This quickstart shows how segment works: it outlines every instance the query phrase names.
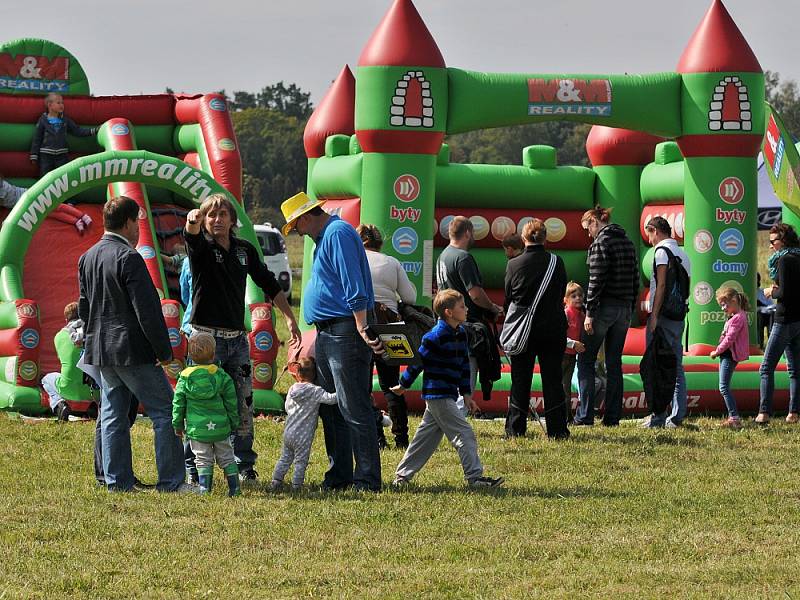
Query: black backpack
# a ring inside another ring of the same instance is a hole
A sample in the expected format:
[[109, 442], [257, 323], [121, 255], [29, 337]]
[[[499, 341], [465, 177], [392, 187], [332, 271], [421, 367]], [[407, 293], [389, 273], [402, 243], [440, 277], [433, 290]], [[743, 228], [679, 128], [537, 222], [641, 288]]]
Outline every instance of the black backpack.
[[[674, 255], [670, 249], [662, 246], [661, 249], [667, 253], [668, 259], [665, 293], [659, 316], [682, 322], [689, 310], [688, 304], [689, 292], [689, 276], [682, 264], [681, 258]], [[653, 262], [653, 273], [656, 273], [655, 256]]]

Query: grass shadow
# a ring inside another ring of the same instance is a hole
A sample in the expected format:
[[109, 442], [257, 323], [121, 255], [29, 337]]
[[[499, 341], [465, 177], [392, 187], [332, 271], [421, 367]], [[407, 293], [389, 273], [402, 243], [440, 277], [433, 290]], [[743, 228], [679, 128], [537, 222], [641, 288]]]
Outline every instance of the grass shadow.
[[[537, 486], [518, 486], [507, 482], [503, 487], [470, 489], [463, 485], [444, 484], [420, 485], [412, 483], [405, 487], [397, 489], [384, 485], [383, 492], [399, 496], [408, 495], [442, 495], [446, 494], [459, 495], [465, 493], [488, 497], [503, 498], [511, 496], [551, 499], [590, 498], [622, 498], [630, 496], [628, 492], [613, 491], [603, 488], [582, 486], [572, 487], [558, 487], [552, 488]], [[281, 497], [306, 500], [362, 501], [367, 498], [375, 497], [380, 500], [382, 495], [369, 492], [358, 492], [350, 490], [340, 491], [324, 490], [316, 485], [296, 492], [288, 488], [277, 491], [271, 491], [265, 488], [260, 490], [252, 489], [250, 493], [257, 492], [266, 497]]]
[[625, 435], [618, 435], [603, 433], [587, 435], [572, 436], [569, 441], [572, 443], [585, 444], [605, 443], [626, 446], [639, 446], [647, 444], [661, 446], [701, 447], [707, 445], [704, 441], [693, 437], [677, 436], [667, 432], [647, 432], [643, 431], [642, 433], [647, 435], [629, 435], [629, 432]]

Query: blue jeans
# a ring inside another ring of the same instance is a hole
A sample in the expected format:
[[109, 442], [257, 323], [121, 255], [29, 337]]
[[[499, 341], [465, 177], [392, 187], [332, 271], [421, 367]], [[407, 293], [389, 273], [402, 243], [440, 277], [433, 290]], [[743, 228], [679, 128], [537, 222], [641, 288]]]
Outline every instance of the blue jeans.
[[[683, 363], [683, 352], [682, 339], [685, 325], [685, 321], [677, 321], [663, 317], [658, 318], [658, 325], [664, 333], [665, 337], [674, 351], [677, 359], [676, 384], [674, 392], [671, 412], [668, 418], [668, 409], [659, 414], [652, 414], [650, 418], [650, 427], [663, 427], [668, 420], [678, 426], [687, 415], [687, 394], [686, 381]], [[651, 343], [652, 335], [648, 327], [646, 331], [646, 345]]]
[[760, 369], [760, 413], [772, 414], [772, 404], [774, 389], [774, 371], [782, 353], [786, 353], [790, 395], [789, 412], [796, 413], [800, 412], [800, 398], [798, 394], [798, 384], [796, 366], [800, 357], [800, 322], [784, 323], [775, 322], [771, 329]]
[[105, 482], [109, 490], [129, 491], [134, 483], [131, 450], [129, 413], [133, 395], [142, 403], [153, 425], [156, 466], [158, 474], [157, 490], [174, 491], [184, 480], [183, 455], [181, 443], [172, 426], [172, 390], [162, 369], [156, 365], [146, 365], [128, 366], [105, 366], [100, 368], [101, 404], [100, 408], [102, 456]]
[[[356, 330], [355, 321], [345, 321], [318, 330], [316, 339], [317, 383], [326, 390], [337, 394], [338, 407], [320, 407], [325, 436], [326, 448], [331, 465], [324, 478], [323, 486], [331, 488], [348, 487], [351, 483], [358, 489], [381, 490], [381, 464], [371, 396], [372, 380], [372, 352]], [[355, 470], [353, 470], [353, 456], [355, 456]]]
[[[254, 468], [258, 454], [253, 450], [254, 436], [253, 409], [251, 367], [249, 351], [249, 342], [245, 334], [229, 339], [215, 337], [216, 347], [214, 362], [218, 365], [232, 378], [237, 396], [237, 403], [241, 420], [241, 426], [231, 437], [233, 447], [236, 460], [240, 473]], [[187, 439], [184, 443], [184, 462], [186, 471], [193, 474], [197, 472], [194, 454]]]
[[729, 417], [735, 418], [739, 418], [739, 415], [735, 399], [730, 389], [730, 384], [733, 373], [738, 363], [728, 356], [722, 356], [720, 359], [719, 382], [719, 389], [724, 401]]
[[587, 424], [594, 424], [595, 381], [596, 371], [595, 365], [600, 348], [605, 342], [605, 360], [607, 376], [607, 386], [603, 424], [611, 426], [618, 425], [622, 411], [623, 382], [621, 357], [631, 317], [632, 308], [630, 303], [624, 302], [605, 301], [596, 311], [593, 321], [593, 334], [589, 335], [584, 331], [581, 338], [587, 349], [578, 355], [577, 364], [580, 400], [574, 423]]

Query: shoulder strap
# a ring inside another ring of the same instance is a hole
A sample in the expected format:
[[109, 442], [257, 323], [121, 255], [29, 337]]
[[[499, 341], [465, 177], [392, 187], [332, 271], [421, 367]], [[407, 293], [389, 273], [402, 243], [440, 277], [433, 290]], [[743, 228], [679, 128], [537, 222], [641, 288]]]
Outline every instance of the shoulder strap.
[[523, 337], [520, 339], [527, 341], [532, 325], [533, 317], [537, 307], [544, 293], [552, 278], [555, 268], [557, 262], [557, 258], [555, 254], [550, 254], [550, 260], [542, 282], [532, 303], [528, 310]]
[[653, 273], [655, 276], [656, 270], [656, 253], [659, 249], [665, 251], [667, 255], [668, 260], [667, 267], [669, 268], [670, 264], [676, 263], [682, 267], [682, 261], [680, 257], [676, 255], [666, 246], [660, 246], [655, 248], [653, 259]]

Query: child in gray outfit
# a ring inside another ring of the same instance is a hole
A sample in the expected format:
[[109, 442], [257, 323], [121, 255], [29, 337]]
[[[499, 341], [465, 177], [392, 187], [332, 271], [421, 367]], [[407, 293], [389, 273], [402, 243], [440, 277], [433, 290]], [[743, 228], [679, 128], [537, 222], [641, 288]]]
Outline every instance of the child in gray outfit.
[[282, 486], [284, 478], [293, 462], [294, 466], [292, 489], [302, 488], [317, 425], [320, 403], [335, 405], [338, 402], [334, 393], [329, 393], [313, 383], [316, 375], [316, 364], [313, 358], [302, 358], [297, 361], [289, 363], [288, 369], [297, 381], [289, 389], [286, 397], [285, 408], [287, 415], [285, 425], [282, 452], [273, 472], [270, 488], [276, 490]]

